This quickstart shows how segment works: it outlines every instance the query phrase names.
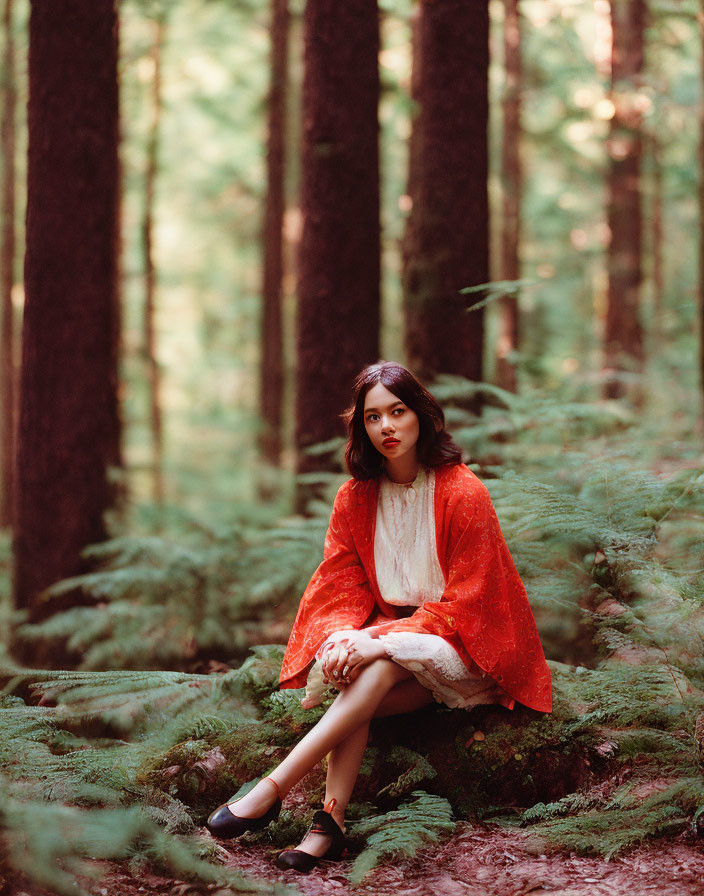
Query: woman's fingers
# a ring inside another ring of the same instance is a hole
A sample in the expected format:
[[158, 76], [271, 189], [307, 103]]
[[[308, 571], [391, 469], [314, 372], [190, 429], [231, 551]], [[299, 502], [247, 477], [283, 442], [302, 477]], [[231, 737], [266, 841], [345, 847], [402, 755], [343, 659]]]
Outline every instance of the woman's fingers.
[[347, 649], [341, 648], [336, 657], [335, 663], [330, 665], [330, 673], [334, 682], [342, 679], [345, 677], [343, 671], [345, 666], [349, 666], [349, 655]]
[[331, 680], [334, 682], [339, 679], [341, 670], [345, 663], [347, 656], [347, 650], [341, 645], [335, 645], [332, 649], [327, 652], [322, 662], [323, 668], [323, 673], [326, 680]]
[[362, 670], [364, 663], [360, 661], [355, 664], [350, 670], [347, 677], [347, 684], [352, 683], [358, 677]]
[[323, 666], [323, 671], [327, 680], [334, 684], [341, 685], [347, 684], [355, 678], [359, 672], [358, 667], [363, 661], [363, 657], [356, 651], [347, 651], [342, 649], [325, 661], [328, 664]]
[[361, 654], [355, 654], [350, 653], [344, 666], [342, 667], [340, 675], [340, 680], [347, 686], [357, 678], [365, 664], [365, 660]]
[[368, 643], [372, 643], [371, 639], [361, 633], [353, 633], [359, 637], [338, 638], [328, 647], [324, 648], [321, 661], [324, 678], [325, 682], [340, 686], [344, 686], [354, 680], [359, 674], [362, 666], [368, 659], [365, 655], [368, 651]]

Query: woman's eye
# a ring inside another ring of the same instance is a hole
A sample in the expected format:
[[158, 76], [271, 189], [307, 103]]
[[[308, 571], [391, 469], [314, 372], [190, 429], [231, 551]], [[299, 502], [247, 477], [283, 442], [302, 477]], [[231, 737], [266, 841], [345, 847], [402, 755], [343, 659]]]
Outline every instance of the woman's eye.
[[403, 408], [396, 408], [395, 410], [394, 408], [393, 414], [400, 416], [400, 415], [404, 413], [405, 409]]
[[367, 418], [368, 422], [374, 422], [378, 419], [378, 415], [374, 414], [370, 414]]

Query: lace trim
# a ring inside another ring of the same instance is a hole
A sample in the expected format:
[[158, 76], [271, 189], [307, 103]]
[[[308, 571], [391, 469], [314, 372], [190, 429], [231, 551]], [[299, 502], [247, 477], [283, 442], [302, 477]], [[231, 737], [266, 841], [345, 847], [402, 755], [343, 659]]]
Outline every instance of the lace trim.
[[482, 704], [505, 703], [506, 692], [489, 676], [470, 673], [463, 661], [451, 645], [440, 636], [408, 632], [393, 632], [379, 637], [390, 659], [410, 671], [422, 685], [431, 691], [436, 701], [454, 708], [464, 708]]

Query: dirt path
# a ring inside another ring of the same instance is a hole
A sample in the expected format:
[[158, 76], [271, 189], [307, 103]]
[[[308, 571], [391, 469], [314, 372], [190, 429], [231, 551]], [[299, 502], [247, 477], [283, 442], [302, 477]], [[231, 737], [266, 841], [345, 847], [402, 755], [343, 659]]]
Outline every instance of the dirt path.
[[704, 892], [704, 848], [690, 836], [653, 842], [627, 854], [610, 860], [559, 853], [535, 855], [524, 845], [529, 833], [487, 828], [460, 822], [455, 836], [442, 847], [421, 853], [413, 859], [386, 865], [373, 871], [361, 886], [353, 888], [346, 882], [345, 863], [317, 869], [307, 876], [277, 870], [262, 848], [236, 844], [228, 847], [228, 864], [250, 873], [257, 872], [272, 881], [292, 883], [306, 896], [321, 896], [333, 893], [339, 896], [515, 896], [531, 893], [542, 896], [636, 896], [657, 892], [669, 896], [702, 896]]
[[[226, 865], [272, 884], [290, 884], [306, 896], [489, 896], [646, 896], [654, 892], [666, 896], [702, 896], [704, 892], [704, 847], [689, 834], [670, 840], [651, 841], [646, 846], [610, 860], [559, 853], [537, 855], [525, 845], [529, 833], [458, 823], [456, 835], [440, 847], [423, 852], [411, 860], [393, 862], [373, 870], [359, 887], [351, 887], [346, 878], [351, 862], [330, 863], [306, 875], [278, 871], [273, 863], [277, 850], [241, 843], [228, 844], [221, 854]], [[88, 892], [100, 896], [231, 896], [232, 891], [224, 887], [179, 881], [155, 873], [131, 874], [124, 866], [101, 864], [98, 880], [82, 882]], [[17, 880], [0, 889], [1, 896], [53, 896], [48, 890]]]

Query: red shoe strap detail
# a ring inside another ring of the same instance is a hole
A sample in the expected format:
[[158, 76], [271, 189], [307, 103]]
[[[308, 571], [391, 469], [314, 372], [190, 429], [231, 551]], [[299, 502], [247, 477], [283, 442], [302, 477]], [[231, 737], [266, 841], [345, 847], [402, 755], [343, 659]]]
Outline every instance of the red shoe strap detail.
[[268, 781], [273, 785], [275, 789], [277, 794], [277, 798], [281, 801], [283, 798], [279, 786], [275, 780], [268, 776], [261, 780]]
[[328, 803], [324, 805], [324, 811], [330, 815], [337, 804], [336, 798], [331, 798]]

